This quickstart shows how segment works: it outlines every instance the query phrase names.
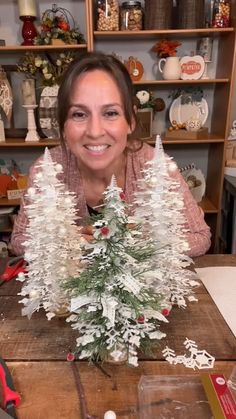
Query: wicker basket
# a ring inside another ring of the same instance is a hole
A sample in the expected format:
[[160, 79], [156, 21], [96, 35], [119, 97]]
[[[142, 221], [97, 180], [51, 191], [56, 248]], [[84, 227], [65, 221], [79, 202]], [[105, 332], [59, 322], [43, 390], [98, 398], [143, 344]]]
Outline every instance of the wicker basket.
[[171, 0], [145, 0], [145, 29], [168, 29], [172, 27], [172, 15], [173, 1]]
[[205, 15], [205, 1], [203, 0], [178, 0], [178, 28], [185, 29], [203, 28], [204, 27]]

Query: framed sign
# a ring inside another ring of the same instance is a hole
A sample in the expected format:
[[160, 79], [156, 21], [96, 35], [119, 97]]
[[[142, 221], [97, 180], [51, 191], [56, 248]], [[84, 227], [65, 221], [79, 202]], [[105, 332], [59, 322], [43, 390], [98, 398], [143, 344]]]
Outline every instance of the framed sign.
[[196, 56], [185, 56], [180, 59], [181, 70], [181, 74], [180, 78], [184, 80], [193, 80], [200, 79], [204, 72], [205, 67], [205, 63], [203, 57], [199, 55], [194, 55]]

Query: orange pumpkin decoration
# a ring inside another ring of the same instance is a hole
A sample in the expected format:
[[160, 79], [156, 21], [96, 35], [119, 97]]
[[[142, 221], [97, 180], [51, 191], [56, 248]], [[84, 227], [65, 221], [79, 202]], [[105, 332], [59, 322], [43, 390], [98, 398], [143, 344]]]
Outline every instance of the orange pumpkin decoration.
[[7, 194], [7, 192], [9, 185], [10, 184], [12, 179], [10, 175], [2, 174], [0, 174], [0, 196], [6, 196]]
[[137, 81], [141, 80], [144, 73], [144, 68], [142, 64], [142, 63], [132, 56], [130, 56], [127, 62], [126, 60], [124, 63], [129, 73], [132, 80], [133, 81]]

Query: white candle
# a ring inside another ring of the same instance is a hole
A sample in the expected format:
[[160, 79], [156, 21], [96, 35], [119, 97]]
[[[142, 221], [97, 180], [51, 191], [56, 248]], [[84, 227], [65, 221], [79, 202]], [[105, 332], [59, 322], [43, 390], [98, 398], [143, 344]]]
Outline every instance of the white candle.
[[22, 81], [22, 87], [21, 85], [22, 91], [23, 101], [23, 105], [36, 105], [35, 85], [35, 80], [33, 79], [26, 79]]
[[35, 0], [18, 0], [19, 14], [19, 16], [35, 16], [36, 18], [37, 14], [36, 9], [36, 5]]

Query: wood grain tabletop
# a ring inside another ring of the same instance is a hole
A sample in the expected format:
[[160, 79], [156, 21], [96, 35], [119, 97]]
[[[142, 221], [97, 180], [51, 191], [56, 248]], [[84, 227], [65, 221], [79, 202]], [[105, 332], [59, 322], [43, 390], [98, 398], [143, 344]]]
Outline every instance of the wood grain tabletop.
[[[186, 309], [173, 308], [168, 318], [170, 322], [161, 326], [161, 331], [165, 332], [167, 336], [154, 351], [153, 358], [148, 358], [140, 353], [138, 367], [134, 368], [124, 365], [103, 364], [102, 369], [85, 361], [67, 362], [66, 357], [68, 351], [74, 347], [77, 334], [63, 318], [55, 318], [50, 321], [47, 320], [43, 311], [33, 314], [31, 320], [21, 316], [21, 306], [18, 294], [21, 284], [14, 280], [0, 287], [0, 356], [5, 359], [14, 379], [15, 386], [22, 396], [22, 401], [17, 411], [18, 419], [84, 419], [85, 415], [81, 411], [81, 405], [75, 372], [79, 372], [89, 413], [98, 419], [102, 419], [106, 410], [114, 410], [118, 417], [129, 419], [139, 418], [138, 403], [138, 385], [140, 378], [144, 375], [199, 375], [199, 370], [188, 369], [181, 365], [170, 365], [163, 359], [162, 350], [167, 346], [175, 350], [176, 354], [183, 354], [185, 350], [183, 343], [186, 337], [195, 340], [199, 349], [205, 349], [217, 359], [213, 370], [203, 370], [209, 372], [221, 372], [228, 376], [236, 362], [236, 340], [210, 296], [202, 284], [197, 293], [198, 302], [189, 303]], [[236, 266], [236, 255], [207, 255], [195, 259], [195, 267], [216, 266]]]

